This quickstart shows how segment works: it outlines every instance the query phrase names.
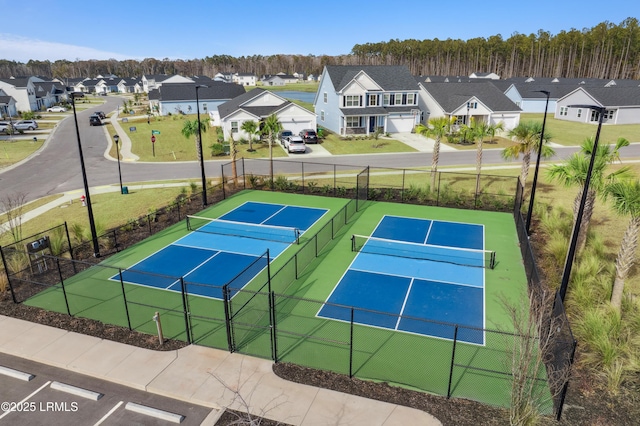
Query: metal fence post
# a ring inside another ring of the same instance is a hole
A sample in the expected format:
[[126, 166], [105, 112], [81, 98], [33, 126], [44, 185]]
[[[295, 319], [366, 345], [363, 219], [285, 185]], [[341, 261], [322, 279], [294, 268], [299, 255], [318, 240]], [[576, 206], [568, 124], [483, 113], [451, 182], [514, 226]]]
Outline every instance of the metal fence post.
[[438, 180], [436, 196], [436, 206], [439, 206], [439, 196], [441, 181], [442, 172], [438, 172]]
[[401, 197], [401, 202], [404, 202], [405, 183], [405, 179], [406, 169], [403, 169], [402, 180]]
[[267, 264], [267, 277], [268, 291], [269, 293], [272, 291], [271, 288], [271, 276], [270, 259], [270, 255], [269, 250], [268, 248], [266, 252]]
[[182, 296], [183, 304], [183, 308], [185, 324], [185, 330], [188, 344], [192, 344], [192, 339], [190, 329], [189, 313], [188, 302], [187, 298], [186, 293], [185, 285], [183, 277], [180, 277], [181, 292]]
[[454, 335], [452, 353], [450, 368], [450, 372], [448, 384], [447, 398], [448, 400], [451, 396], [451, 392], [452, 378], [455, 359], [456, 345], [457, 343], [458, 325], [455, 326]]
[[[560, 401], [557, 409], [556, 418], [557, 421], [560, 421], [567, 392], [569, 383], [569, 379], [568, 376], [564, 384], [561, 392]], [[578, 341], [574, 340], [571, 354], [569, 364], [569, 368], [572, 368], [574, 361], [575, 353]]]
[[224, 172], [224, 164], [222, 164], [221, 167], [221, 184], [223, 199], [226, 199], [225, 183]]
[[301, 162], [301, 172], [302, 188], [302, 192], [304, 195], [305, 191], [304, 174], [304, 162]]
[[351, 307], [350, 318], [350, 343], [349, 364], [349, 377], [352, 378], [353, 376], [353, 346], [354, 324], [354, 309], [355, 308]]
[[56, 262], [60, 280], [61, 287], [62, 289], [66, 307], [68, 315], [72, 316], [69, 305], [65, 287], [64, 284], [63, 275], [60, 267], [60, 263], [59, 258], [56, 258]]
[[124, 285], [122, 274], [122, 269], [119, 269], [119, 276], [121, 287], [123, 298], [126, 316], [129, 330], [133, 330], [132, 329], [128, 307]]
[[2, 258], [2, 262], [6, 276], [7, 276], [7, 280], [10, 290], [13, 302], [18, 304], [14, 291], [13, 286], [11, 282], [10, 276], [9, 269], [7, 265], [6, 260], [4, 255], [4, 251], [0, 245], [0, 257]]
[[276, 311], [275, 307], [276, 305], [275, 292], [270, 292], [268, 296], [269, 296], [269, 305], [271, 326], [272, 344], [272, 358], [276, 364], [278, 362], [277, 337], [276, 318]]

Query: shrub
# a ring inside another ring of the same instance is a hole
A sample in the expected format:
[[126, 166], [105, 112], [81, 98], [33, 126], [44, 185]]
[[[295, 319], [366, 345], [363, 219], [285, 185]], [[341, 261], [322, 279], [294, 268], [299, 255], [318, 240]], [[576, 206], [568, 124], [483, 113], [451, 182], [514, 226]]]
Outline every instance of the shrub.
[[309, 193], [313, 193], [317, 191], [317, 186], [318, 186], [317, 182], [312, 181], [307, 183], [307, 188]]
[[211, 151], [211, 156], [221, 156], [225, 155], [224, 145], [221, 143], [214, 143], [209, 147]]

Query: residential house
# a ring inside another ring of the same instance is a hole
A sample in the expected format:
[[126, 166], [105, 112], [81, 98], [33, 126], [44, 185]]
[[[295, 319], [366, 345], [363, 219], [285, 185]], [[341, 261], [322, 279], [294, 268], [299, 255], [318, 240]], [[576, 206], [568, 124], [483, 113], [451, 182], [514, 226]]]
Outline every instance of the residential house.
[[255, 74], [251, 73], [234, 73], [232, 79], [233, 83], [240, 84], [238, 85], [245, 86], [256, 86], [256, 84], [257, 78]]
[[18, 111], [16, 106], [16, 102], [13, 97], [8, 95], [0, 88], [0, 118], [4, 119], [10, 117], [16, 116]]
[[96, 86], [100, 80], [94, 79], [86, 78], [79, 82], [78, 82], [72, 86], [73, 91], [77, 92], [90, 93], [96, 93]]
[[[510, 83], [505, 91], [504, 89], [504, 94], [526, 113], [544, 113], [546, 107], [548, 112], [555, 112], [556, 103], [558, 99], [564, 96], [576, 88], [576, 86], [568, 84], [534, 83]], [[547, 95], [543, 92], [549, 92], [549, 103], [547, 108], [546, 106]]]
[[428, 111], [425, 115], [422, 122], [426, 124], [430, 118], [444, 117], [455, 118], [455, 125], [470, 124], [472, 118], [477, 121], [481, 121], [490, 125], [503, 123], [505, 131], [513, 129], [519, 124], [521, 109], [509, 99], [506, 95], [490, 82], [486, 81], [473, 83], [419, 83], [421, 90], [419, 103], [424, 111]]
[[214, 75], [213, 80], [217, 81], [230, 83], [233, 82], [233, 73], [227, 73], [219, 72]]
[[33, 82], [36, 95], [36, 100], [37, 110], [41, 110], [66, 100], [66, 87], [60, 83], [53, 81], [34, 81]]
[[293, 75], [297, 80], [298, 82], [306, 80], [305, 79], [305, 75], [304, 73], [294, 72]]
[[340, 135], [368, 134], [380, 131], [393, 133], [398, 132], [409, 132], [421, 121], [422, 111], [419, 104], [420, 88], [406, 66], [325, 66], [314, 102], [314, 109], [318, 118], [318, 125]]
[[[579, 87], [562, 97], [558, 99], [554, 115], [556, 119], [586, 123], [597, 123], [599, 119], [599, 109], [606, 108], [602, 123], [611, 124], [640, 124], [640, 86], [623, 87], [615, 85], [607, 87]], [[588, 108], [592, 105], [598, 107], [598, 109]]]
[[0, 78], [0, 89], [8, 96], [12, 97], [16, 102], [15, 106], [18, 111], [36, 111], [38, 108], [37, 97], [33, 80], [41, 80], [33, 77], [11, 77], [9, 78]]
[[118, 84], [123, 80], [116, 76], [110, 76], [106, 78], [99, 78], [98, 82], [95, 86], [95, 93], [115, 93], [119, 92]]
[[306, 128], [316, 129], [316, 116], [311, 112], [281, 97], [274, 93], [260, 88], [256, 88], [220, 105], [218, 109], [218, 115], [212, 114], [212, 121], [218, 123], [222, 127], [225, 140], [228, 140], [231, 135], [237, 140], [247, 140], [251, 137], [242, 130], [242, 124], [246, 121], [253, 121], [260, 123], [270, 115], [275, 114], [282, 125], [283, 129], [290, 130], [295, 134]]
[[122, 78], [117, 84], [117, 93], [141, 93], [142, 89], [142, 81], [138, 78]]
[[164, 84], [157, 89], [152, 90], [149, 94], [149, 100], [151, 111], [158, 115], [181, 114], [193, 114], [197, 113], [196, 104], [198, 101], [201, 112], [206, 114], [217, 110], [219, 105], [245, 93], [245, 89], [241, 86], [234, 84], [212, 81], [206, 86], [202, 86], [198, 89], [198, 99], [196, 102], [196, 86], [194, 82], [186, 83], [182, 83]]
[[178, 75], [168, 75], [165, 74], [161, 75], [143, 75], [141, 79], [143, 86], [143, 92], [148, 93], [152, 90], [158, 88], [164, 84], [173, 83], [193, 83], [193, 80], [187, 77], [182, 76]]
[[473, 78], [482, 79], [499, 80], [500, 76], [498, 74], [491, 72], [474, 72], [468, 77]]
[[264, 86], [282, 86], [286, 84], [294, 84], [299, 82], [299, 79], [293, 75], [288, 75], [283, 73], [279, 73], [275, 75], [265, 75], [261, 80]]

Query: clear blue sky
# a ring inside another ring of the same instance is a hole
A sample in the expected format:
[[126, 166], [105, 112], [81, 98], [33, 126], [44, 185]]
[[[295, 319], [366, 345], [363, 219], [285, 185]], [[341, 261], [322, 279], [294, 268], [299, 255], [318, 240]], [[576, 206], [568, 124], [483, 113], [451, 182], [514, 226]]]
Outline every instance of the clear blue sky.
[[349, 54], [354, 45], [396, 39], [467, 39], [501, 34], [505, 39], [516, 32], [528, 35], [542, 29], [554, 35], [563, 30], [590, 28], [604, 21], [619, 24], [628, 17], [640, 18], [640, 0], [569, 0], [497, 1], [378, 0], [258, 1], [253, 0], [215, 1], [208, 0], [156, 1], [149, 2], [112, 0], [102, 1], [28, 1], [0, 0], [0, 58], [24, 62], [30, 59], [54, 61], [58, 59], [139, 59], [149, 58], [191, 59], [222, 54], [241, 56], [282, 54], [329, 55]]

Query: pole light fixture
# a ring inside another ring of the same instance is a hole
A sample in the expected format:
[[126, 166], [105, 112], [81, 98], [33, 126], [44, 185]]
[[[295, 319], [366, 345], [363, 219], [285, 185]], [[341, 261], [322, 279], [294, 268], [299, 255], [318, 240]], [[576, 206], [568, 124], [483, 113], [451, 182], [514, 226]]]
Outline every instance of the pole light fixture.
[[71, 101], [73, 109], [79, 156], [84, 188], [86, 205], [87, 207], [89, 222], [93, 245], [94, 257], [100, 257], [99, 246], [96, 230], [92, 207], [88, 183], [85, 166], [82, 149], [75, 102], [76, 93], [71, 93]]
[[202, 143], [201, 128], [201, 124], [199, 110], [199, 98], [198, 89], [209, 86], [203, 85], [195, 85], [196, 97], [197, 116], [198, 134], [198, 148], [199, 152], [201, 173], [202, 183], [202, 195], [203, 207], [207, 206], [207, 192], [206, 182], [203, 153]]
[[118, 134], [115, 134], [113, 137], [115, 145], [116, 145], [117, 157], [118, 169], [119, 179], [121, 194], [124, 194], [123, 187], [121, 171], [120, 159], [119, 144], [119, 140], [120, 138]]
[[576, 250], [577, 242], [586, 202], [596, 156], [601, 129], [606, 108], [594, 105], [569, 105], [568, 108], [583, 108], [597, 111], [599, 115], [598, 120], [598, 125], [591, 154], [590, 161], [585, 179], [582, 195], [576, 217], [573, 227], [571, 240], [566, 259], [559, 293], [562, 300], [564, 302], [565, 297], [570, 277]]
[[530, 227], [534, 202], [536, 188], [540, 164], [540, 160], [542, 155], [542, 148], [544, 140], [544, 136], [546, 123], [547, 114], [549, 102], [550, 92], [545, 90], [534, 91], [546, 95], [546, 99], [545, 108], [542, 127], [537, 155], [535, 172], [532, 184], [530, 200], [526, 221], [526, 232], [528, 237], [530, 234]]

